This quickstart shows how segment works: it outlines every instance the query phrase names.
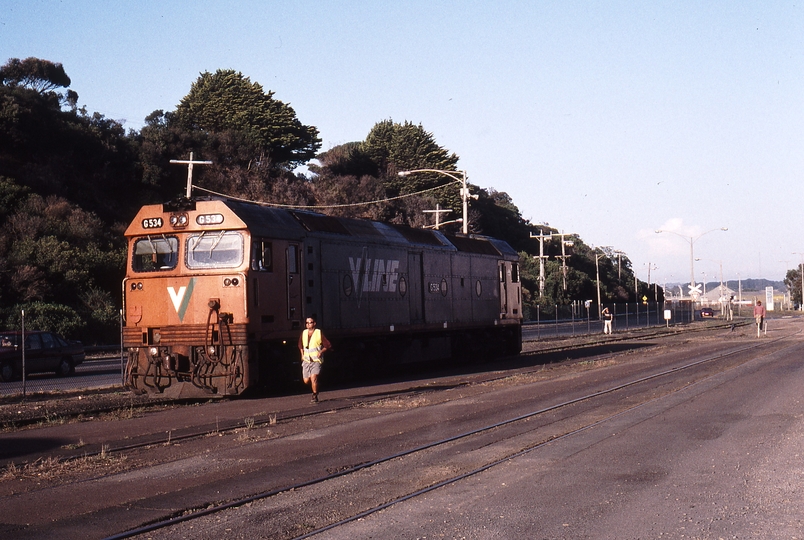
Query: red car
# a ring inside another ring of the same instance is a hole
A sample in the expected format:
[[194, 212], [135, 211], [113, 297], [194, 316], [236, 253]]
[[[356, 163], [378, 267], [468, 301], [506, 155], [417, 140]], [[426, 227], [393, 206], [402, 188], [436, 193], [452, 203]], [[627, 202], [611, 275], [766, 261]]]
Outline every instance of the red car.
[[[67, 341], [56, 333], [40, 331], [25, 332], [25, 373], [53, 372], [60, 376], [66, 376], [74, 373], [76, 366], [83, 362], [85, 355], [84, 346], [79, 341]], [[22, 367], [21, 333], [16, 331], [0, 332], [0, 378], [4, 381], [10, 381], [21, 377]]]

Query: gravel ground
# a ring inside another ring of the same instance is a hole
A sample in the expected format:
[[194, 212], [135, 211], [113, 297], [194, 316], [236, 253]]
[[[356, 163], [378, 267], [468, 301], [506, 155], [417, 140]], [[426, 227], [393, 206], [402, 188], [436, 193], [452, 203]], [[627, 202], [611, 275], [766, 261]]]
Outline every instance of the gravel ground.
[[7, 430], [49, 422], [82, 421], [85, 416], [122, 409], [163, 405], [166, 401], [143, 396], [139, 396], [127, 391], [118, 389], [114, 390], [64, 394], [44, 394], [29, 396], [22, 400], [18, 397], [0, 399], [0, 430]]

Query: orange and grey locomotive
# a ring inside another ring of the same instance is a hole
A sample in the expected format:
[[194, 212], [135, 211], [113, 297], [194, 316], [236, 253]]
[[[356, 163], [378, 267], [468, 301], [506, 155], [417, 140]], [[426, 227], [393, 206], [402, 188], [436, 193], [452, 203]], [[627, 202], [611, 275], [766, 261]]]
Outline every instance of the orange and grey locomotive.
[[521, 296], [518, 254], [506, 242], [479, 235], [446, 235], [434, 230], [416, 229], [367, 220], [342, 218], [221, 199], [183, 199], [169, 203], [143, 207], [125, 233], [128, 241], [127, 273], [123, 285], [124, 318], [123, 339], [128, 355], [125, 380], [130, 389], [179, 397], [240, 394], [257, 385], [298, 378], [298, 339], [306, 316], [314, 316], [334, 346], [328, 360], [333, 372], [343, 374], [370, 366], [492, 354], [517, 354], [521, 348]]

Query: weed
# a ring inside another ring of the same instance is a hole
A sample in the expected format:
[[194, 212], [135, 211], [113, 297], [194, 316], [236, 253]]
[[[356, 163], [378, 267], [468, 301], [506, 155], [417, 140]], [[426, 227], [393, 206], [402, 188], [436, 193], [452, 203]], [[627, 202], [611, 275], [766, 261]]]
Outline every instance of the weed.
[[63, 449], [69, 450], [73, 450], [84, 447], [85, 443], [82, 438], [76, 443], [72, 443], [62, 446]]

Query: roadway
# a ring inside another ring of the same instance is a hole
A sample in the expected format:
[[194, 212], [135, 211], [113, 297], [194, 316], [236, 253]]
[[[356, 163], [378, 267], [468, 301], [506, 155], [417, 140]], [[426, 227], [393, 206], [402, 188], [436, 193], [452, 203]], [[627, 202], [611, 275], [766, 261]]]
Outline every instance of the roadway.
[[58, 377], [52, 373], [29, 374], [24, 382], [20, 380], [8, 382], [0, 382], [0, 396], [17, 395], [23, 395], [23, 386], [26, 393], [45, 392], [66, 392], [120, 386], [122, 380], [121, 359], [119, 355], [113, 357], [106, 356], [86, 359], [83, 363], [76, 367], [75, 374], [67, 377]]

